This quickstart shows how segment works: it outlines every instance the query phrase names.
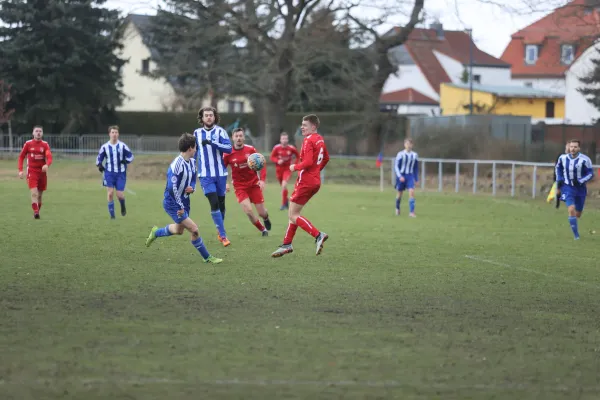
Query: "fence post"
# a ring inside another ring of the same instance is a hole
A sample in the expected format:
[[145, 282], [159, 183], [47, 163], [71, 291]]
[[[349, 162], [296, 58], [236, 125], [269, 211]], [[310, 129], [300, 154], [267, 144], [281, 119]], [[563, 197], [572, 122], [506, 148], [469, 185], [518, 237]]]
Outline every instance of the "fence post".
[[395, 181], [396, 176], [395, 175], [395, 161], [393, 158], [391, 161], [391, 184], [394, 188], [396, 182]]
[[495, 160], [492, 164], [492, 193], [494, 197], [496, 194], [496, 163]]
[[439, 161], [438, 166], [438, 191], [441, 192], [443, 191], [443, 178], [442, 165], [442, 161]]
[[532, 198], [536, 199], [535, 198], [536, 196], [537, 178], [537, 165], [534, 165], [533, 171], [533, 175], [532, 180], [533, 181], [532, 188]]
[[457, 160], [456, 162], [455, 175], [455, 192], [458, 193], [459, 191], [459, 179], [460, 161]]
[[79, 138], [79, 156], [83, 158], [84, 139], [83, 135], [80, 135]]
[[425, 184], [426, 174], [425, 170], [426, 166], [426, 162], [424, 161], [422, 161], [421, 180], [421, 190], [424, 190], [425, 188]]
[[380, 168], [380, 191], [383, 192], [384, 190], [384, 172], [383, 163], [381, 163]]
[[513, 163], [511, 169], [511, 197], [514, 197], [515, 195], [515, 163]]
[[473, 186], [473, 193], [475, 194], [477, 191], [477, 183], [478, 167], [478, 163], [476, 160], [474, 163], [474, 167]]

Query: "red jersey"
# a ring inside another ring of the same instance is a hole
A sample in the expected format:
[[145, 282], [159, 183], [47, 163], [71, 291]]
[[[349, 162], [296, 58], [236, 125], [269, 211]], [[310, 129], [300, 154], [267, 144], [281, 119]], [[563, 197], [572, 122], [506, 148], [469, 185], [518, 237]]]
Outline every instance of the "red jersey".
[[52, 154], [49, 146], [46, 141], [33, 139], [27, 141], [24, 145], [18, 160], [18, 170], [23, 172], [23, 162], [27, 156], [27, 165], [28, 169], [35, 169], [40, 170], [45, 165], [51, 166], [52, 162]]
[[314, 185], [320, 185], [321, 181], [320, 176], [320, 172], [327, 164], [329, 160], [329, 155], [323, 137], [317, 133], [313, 133], [307, 136], [306, 136], [303, 142], [300, 154], [300, 162], [295, 165], [295, 170], [299, 171], [297, 183], [299, 184]]
[[225, 167], [231, 166], [232, 172], [232, 183], [236, 189], [242, 189], [258, 185], [259, 179], [264, 181], [266, 178], [266, 166], [258, 172], [252, 170], [248, 167], [247, 162], [248, 156], [258, 151], [252, 146], [244, 145], [243, 149], [237, 149], [233, 146], [231, 154], [224, 154], [223, 159]]
[[[297, 149], [291, 145], [282, 146], [281, 144], [277, 144], [273, 149], [270, 157], [271, 161], [275, 163], [279, 167], [288, 169], [292, 162], [293, 155], [298, 160], [299, 156]], [[278, 164], [279, 160], [284, 161], [280, 164]]]

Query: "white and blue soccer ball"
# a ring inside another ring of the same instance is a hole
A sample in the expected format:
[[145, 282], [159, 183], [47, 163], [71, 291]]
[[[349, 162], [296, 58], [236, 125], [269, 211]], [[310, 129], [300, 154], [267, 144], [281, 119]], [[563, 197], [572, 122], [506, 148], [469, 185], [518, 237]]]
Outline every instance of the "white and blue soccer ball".
[[247, 161], [248, 166], [251, 170], [256, 171], [260, 171], [265, 165], [265, 158], [262, 154], [258, 153], [254, 153], [250, 155], [249, 154]]

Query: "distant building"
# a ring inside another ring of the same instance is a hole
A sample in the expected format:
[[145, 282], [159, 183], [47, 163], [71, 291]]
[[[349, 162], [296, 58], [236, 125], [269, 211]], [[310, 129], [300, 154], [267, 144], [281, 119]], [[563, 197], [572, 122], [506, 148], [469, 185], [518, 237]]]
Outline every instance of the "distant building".
[[[121, 106], [116, 109], [120, 111], [177, 111], [182, 109], [178, 100], [175, 80], [163, 79], [153, 79], [148, 75], [157, 68], [157, 63], [161, 63], [160, 54], [149, 43], [149, 26], [153, 17], [145, 15], [131, 14], [126, 17], [123, 41], [123, 48], [119, 56], [129, 61], [121, 68], [123, 84], [123, 91], [126, 97]], [[224, 96], [220, 95], [217, 107], [220, 112], [241, 113], [251, 113], [252, 109], [249, 99], [242, 96]], [[207, 95], [203, 102], [203, 106], [210, 105], [212, 99]]]
[[[445, 31], [441, 23], [433, 23], [429, 29], [415, 28], [404, 44], [390, 50], [390, 58], [398, 67], [397, 73], [389, 77], [384, 86], [380, 100], [380, 109], [385, 110], [395, 109], [400, 114], [411, 114], [440, 115], [440, 87], [442, 83], [460, 83], [469, 80], [468, 70], [470, 62], [470, 51], [472, 51], [473, 67], [473, 81], [481, 84], [510, 85], [510, 64], [479, 50], [466, 31]], [[393, 35], [398, 33], [397, 28], [389, 31], [386, 35]]]

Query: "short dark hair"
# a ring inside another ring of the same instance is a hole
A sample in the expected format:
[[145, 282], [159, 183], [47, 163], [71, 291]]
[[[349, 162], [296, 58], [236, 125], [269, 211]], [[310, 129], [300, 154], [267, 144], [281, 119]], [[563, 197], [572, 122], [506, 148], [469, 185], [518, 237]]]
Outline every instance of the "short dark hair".
[[178, 143], [178, 147], [180, 151], [181, 152], [185, 152], [191, 148], [197, 147], [196, 146], [196, 139], [194, 135], [187, 133], [183, 133], [180, 137]]
[[109, 134], [112, 129], [113, 131], [113, 129], [118, 131], [119, 133], [120, 129], [119, 131], [119, 126], [117, 125], [113, 125], [111, 126], [108, 127], [108, 132]]
[[234, 133], [238, 132], [242, 131], [241, 132], [245, 133], [245, 132], [243, 128], [237, 128], [233, 129], [232, 133], [232, 137]]
[[309, 122], [317, 128], [319, 127], [320, 123], [319, 118], [314, 114], [310, 114], [305, 116], [304, 116], [302, 120], [304, 121], [308, 121]]
[[569, 141], [569, 145], [571, 143], [577, 143], [579, 147], [580, 146], [581, 148], [581, 141], [578, 139], [572, 139]]
[[288, 133], [286, 131], [282, 131], [280, 134], [280, 136], [288, 136]]
[[203, 124], [202, 120], [203, 114], [206, 111], [212, 111], [215, 117], [215, 121], [214, 124], [217, 125], [220, 123], [220, 116], [216, 108], [215, 107], [207, 106], [209, 107], [204, 107], [199, 110], [198, 113], [197, 119], [198, 123]]
[[40, 125], [36, 125], [32, 128], [34, 129], [39, 128], [43, 130], [43, 127]]

